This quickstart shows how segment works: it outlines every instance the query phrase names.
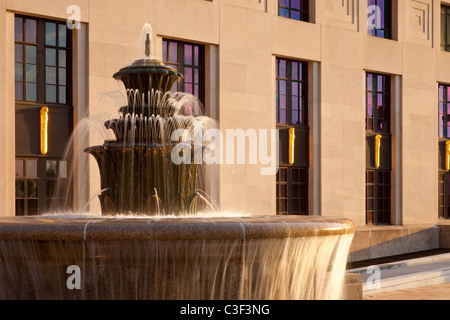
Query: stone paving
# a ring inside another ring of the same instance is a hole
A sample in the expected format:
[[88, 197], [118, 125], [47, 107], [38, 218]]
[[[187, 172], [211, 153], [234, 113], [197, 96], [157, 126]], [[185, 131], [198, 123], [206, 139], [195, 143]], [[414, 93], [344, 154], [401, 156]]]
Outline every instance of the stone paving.
[[[363, 286], [363, 300], [450, 300], [450, 252], [446, 251], [444, 252], [438, 252], [432, 251], [424, 253], [417, 253], [413, 255], [400, 256], [407, 259], [396, 259], [394, 257], [373, 261], [366, 262], [365, 265], [358, 268], [347, 270], [352, 273], [360, 273]], [[381, 281], [379, 288], [372, 288], [367, 284], [372, 284], [369, 280], [373, 273], [368, 271], [369, 265], [374, 266], [378, 266], [380, 274], [379, 278]]]

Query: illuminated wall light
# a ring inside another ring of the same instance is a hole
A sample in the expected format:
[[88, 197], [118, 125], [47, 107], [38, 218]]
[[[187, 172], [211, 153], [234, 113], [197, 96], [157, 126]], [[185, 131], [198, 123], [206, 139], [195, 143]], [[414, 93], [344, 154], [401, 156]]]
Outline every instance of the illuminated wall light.
[[381, 140], [381, 134], [380, 136], [379, 134], [375, 136], [375, 167], [378, 168], [380, 167], [380, 158]]
[[40, 110], [40, 150], [43, 155], [47, 154], [48, 150], [48, 119], [49, 119], [48, 115], [48, 111], [49, 111], [48, 107], [42, 107]]
[[295, 150], [294, 152], [295, 144], [295, 130], [294, 128], [290, 128], [289, 131], [289, 164], [293, 164], [295, 161]]

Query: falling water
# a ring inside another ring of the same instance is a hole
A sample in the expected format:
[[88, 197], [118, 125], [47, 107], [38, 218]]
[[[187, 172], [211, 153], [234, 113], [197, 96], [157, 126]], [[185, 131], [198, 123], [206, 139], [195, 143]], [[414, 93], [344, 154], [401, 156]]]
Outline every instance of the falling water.
[[[140, 299], [153, 300], [200, 299], [303, 300], [341, 299], [347, 254], [353, 234], [276, 239], [222, 240], [206, 240], [117, 241], [113, 240], [72, 242], [60, 241], [28, 241], [18, 240], [0, 241], [0, 299]], [[66, 270], [69, 265], [76, 265], [81, 267], [81, 290], [69, 290], [66, 283], [68, 276]]]

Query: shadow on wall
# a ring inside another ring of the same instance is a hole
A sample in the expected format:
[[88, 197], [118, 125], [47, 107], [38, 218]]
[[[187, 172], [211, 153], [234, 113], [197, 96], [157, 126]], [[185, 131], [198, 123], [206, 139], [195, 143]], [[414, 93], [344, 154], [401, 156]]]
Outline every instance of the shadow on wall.
[[[433, 225], [429, 224], [427, 225], [393, 226], [367, 226], [357, 227], [349, 253], [348, 261], [352, 262], [379, 258], [441, 248], [441, 243], [444, 243], [441, 238], [441, 229], [439, 225]], [[447, 244], [450, 244], [450, 225], [449, 223], [447, 234]]]

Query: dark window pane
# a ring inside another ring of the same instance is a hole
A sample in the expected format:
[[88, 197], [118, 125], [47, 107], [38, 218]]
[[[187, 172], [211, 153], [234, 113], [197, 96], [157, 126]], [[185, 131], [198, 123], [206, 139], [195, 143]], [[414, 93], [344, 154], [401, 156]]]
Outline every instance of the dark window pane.
[[38, 160], [26, 160], [26, 177], [38, 177]]
[[56, 86], [54, 85], [46, 85], [46, 101], [49, 102], [56, 102]]
[[193, 81], [192, 75], [193, 71], [192, 73], [192, 68], [189, 68], [185, 67], [184, 71], [184, 75], [185, 79], [184, 77], [185, 82], [193, 83], [191, 82], [193, 82], [192, 79]]
[[194, 48], [194, 64], [195, 66], [199, 66], [199, 60], [200, 62], [199, 57], [200, 59], [199, 54], [199, 48], [200, 47], [196, 46]]
[[68, 177], [68, 174], [67, 161], [59, 161], [59, 167], [58, 174], [58, 178], [60, 178], [64, 179]]
[[59, 68], [58, 83], [58, 84], [62, 85], [66, 85], [66, 69], [64, 68]]
[[299, 111], [299, 100], [297, 96], [293, 96], [292, 99], [292, 109], [297, 111], [298, 109]]
[[66, 47], [66, 42], [67, 32], [66, 24], [59, 24], [58, 29], [59, 27], [58, 41], [58, 45], [61, 47]]
[[163, 44], [162, 48], [163, 52], [162, 53], [162, 57], [163, 61], [168, 61], [167, 56], [167, 41], [165, 40], [163, 40]]
[[29, 101], [36, 101], [37, 99], [37, 88], [35, 83], [26, 83], [26, 100]]
[[368, 73], [367, 75], [366, 86], [367, 84], [367, 89], [369, 90], [373, 90], [373, 74]]
[[289, 9], [283, 8], [279, 8], [279, 16], [289, 18]]
[[196, 69], [194, 71], [194, 81], [197, 85], [199, 82], [199, 71], [200, 70]]
[[199, 97], [199, 85], [194, 85], [194, 94], [198, 99]]
[[300, 171], [300, 176], [301, 182], [306, 183], [307, 181], [307, 170], [304, 169]]
[[298, 0], [291, 0], [291, 8], [295, 9], [300, 10], [300, 2], [302, 1]]
[[56, 49], [48, 48], [46, 48], [46, 65], [49, 66], [56, 66]]
[[46, 163], [46, 177], [49, 178], [56, 178], [57, 166], [57, 161], [55, 160], [47, 160]]
[[26, 19], [26, 42], [35, 43], [37, 42], [37, 25], [36, 20]]
[[55, 195], [56, 185], [57, 181], [55, 180], [47, 180], [46, 183], [46, 194], [47, 198], [53, 198], [54, 193]]
[[28, 180], [26, 181], [27, 185], [27, 198], [37, 198], [38, 194], [38, 180]]
[[177, 55], [178, 55], [177, 50], [178, 46], [177, 43], [173, 42], [170, 42], [169, 45], [169, 61], [172, 62], [178, 62], [178, 58]]
[[192, 65], [192, 60], [193, 62], [192, 55], [192, 45], [185, 44], [184, 47], [184, 63], [190, 65]]
[[28, 200], [27, 203], [27, 215], [37, 215], [38, 213], [38, 200]]
[[37, 70], [36, 65], [28, 64], [26, 66], [26, 81], [29, 82], [36, 82]]
[[296, 20], [301, 20], [301, 17], [300, 12], [296, 11], [291, 11], [291, 15], [290, 18]]
[[23, 100], [23, 82], [16, 82], [15, 85], [15, 99], [18, 100]]
[[297, 93], [299, 93], [298, 89], [299, 91], [299, 83], [297, 82], [292, 82], [292, 95], [294, 96], [298, 96], [299, 94]]
[[19, 44], [15, 44], [15, 61], [18, 62], [23, 62], [23, 45]]
[[279, 60], [279, 69], [278, 71], [279, 77], [284, 78], [288, 77], [286, 75], [286, 61], [284, 60]]
[[15, 212], [16, 210], [16, 215], [22, 216], [23, 215], [24, 215], [25, 208], [24, 210], [24, 204], [25, 200], [21, 199], [16, 199], [15, 203], [16, 205]]
[[280, 123], [287, 123], [287, 121], [286, 110], [281, 109], [280, 112]]
[[280, 203], [280, 211], [284, 213], [285, 212], [287, 212], [287, 201], [285, 200], [281, 200], [279, 201]]
[[[46, 83], [49, 84], [56, 84], [56, 68], [54, 67], [46, 67]], [[48, 101], [48, 96], [47, 99]]]
[[64, 86], [59, 86], [59, 103], [61, 104], [65, 104], [66, 102], [66, 87]]
[[283, 95], [285, 95], [287, 92], [287, 81], [281, 80], [279, 82], [280, 89], [279, 87], [279, 93]]
[[299, 208], [298, 199], [293, 199], [292, 203], [291, 201], [292, 207], [292, 211], [293, 213], [297, 213], [299, 212]]
[[24, 185], [24, 180], [16, 180], [15, 183], [15, 197], [18, 198], [24, 198], [25, 196]]
[[15, 175], [16, 179], [18, 177], [20, 178], [24, 177], [24, 160], [20, 159], [16, 159], [15, 162]]
[[56, 46], [56, 25], [55, 23], [47, 22], [45, 24], [45, 44], [47, 45]]
[[35, 46], [31, 46], [27, 45], [26, 47], [25, 45], [26, 51], [26, 62], [29, 63], [36, 64], [37, 58], [36, 56], [37, 52], [37, 47]]
[[23, 41], [23, 19], [19, 17], [15, 17], [15, 27], [14, 31], [15, 37], [15, 41]]
[[299, 213], [307, 213], [307, 201], [306, 199], [302, 199], [300, 202], [301, 206], [301, 212]]
[[292, 117], [291, 124], [297, 124], [301, 123], [299, 121], [299, 112], [294, 110], [292, 112]]
[[58, 50], [59, 58], [59, 67], [66, 67], [66, 50]]
[[293, 169], [292, 172], [292, 182], [299, 182], [300, 176], [299, 171], [295, 169]]
[[15, 63], [15, 81], [23, 81], [23, 64], [21, 63]]
[[193, 90], [192, 85], [191, 83], [185, 83], [185, 87], [184, 89], [186, 90], [183, 90], [187, 93], [193, 94]]

